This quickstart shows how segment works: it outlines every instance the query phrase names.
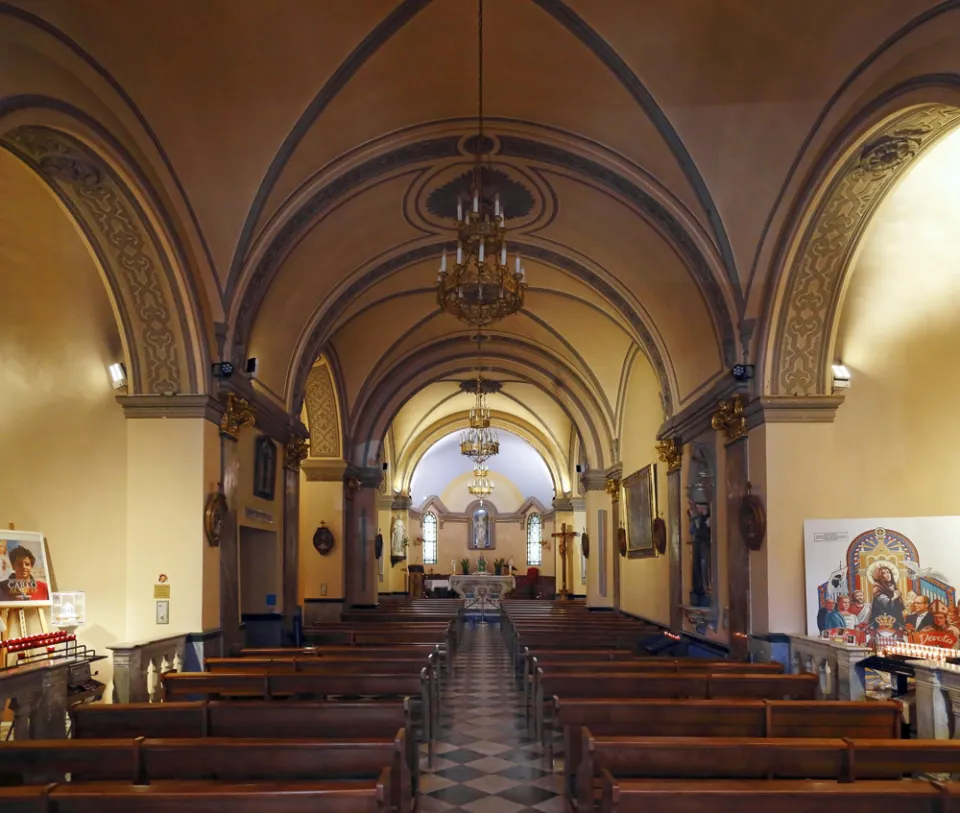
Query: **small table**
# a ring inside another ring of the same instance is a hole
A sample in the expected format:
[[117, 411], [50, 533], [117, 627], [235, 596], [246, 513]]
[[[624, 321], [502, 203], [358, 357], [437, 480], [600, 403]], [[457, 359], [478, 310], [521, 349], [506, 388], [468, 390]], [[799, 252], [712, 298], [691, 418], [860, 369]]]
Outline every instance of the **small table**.
[[450, 577], [450, 588], [465, 600], [465, 610], [479, 609], [481, 613], [481, 623], [484, 623], [484, 610], [488, 605], [491, 609], [499, 611], [501, 598], [512, 592], [515, 586], [515, 578], [511, 575], [471, 574], [473, 575], [455, 575]]

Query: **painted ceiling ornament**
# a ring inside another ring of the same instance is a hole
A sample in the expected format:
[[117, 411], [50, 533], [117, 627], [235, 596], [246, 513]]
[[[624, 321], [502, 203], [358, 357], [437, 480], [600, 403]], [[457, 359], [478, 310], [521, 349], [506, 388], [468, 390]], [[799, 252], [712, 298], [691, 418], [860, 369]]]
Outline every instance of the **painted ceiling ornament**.
[[457, 245], [453, 269], [448, 271], [446, 248], [443, 252], [437, 282], [437, 298], [440, 308], [456, 318], [480, 329], [522, 310], [526, 286], [523, 267], [519, 255], [515, 257], [514, 269], [509, 268], [506, 240], [506, 218], [499, 191], [483, 182], [494, 177], [492, 169], [483, 167], [483, 149], [492, 148], [493, 142], [485, 137], [483, 131], [483, 0], [478, 0], [478, 56], [479, 68], [477, 148], [469, 197], [465, 201], [459, 195], [456, 201], [456, 219]]
[[220, 425], [220, 434], [235, 440], [238, 438], [242, 428], [255, 426], [255, 416], [249, 404], [245, 399], [231, 392], [227, 393], [226, 408], [221, 418]]
[[879, 174], [895, 169], [905, 162], [916, 156], [922, 146], [921, 137], [927, 133], [931, 128], [927, 126], [918, 128], [907, 128], [895, 131], [889, 135], [883, 135], [866, 145], [861, 152], [859, 163], [860, 168], [867, 172]]

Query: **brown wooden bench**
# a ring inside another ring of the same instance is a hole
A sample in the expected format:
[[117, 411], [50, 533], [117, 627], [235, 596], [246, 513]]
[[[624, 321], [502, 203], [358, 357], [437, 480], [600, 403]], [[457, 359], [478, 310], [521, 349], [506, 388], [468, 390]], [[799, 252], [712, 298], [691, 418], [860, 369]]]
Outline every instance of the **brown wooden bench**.
[[596, 736], [665, 736], [787, 738], [826, 738], [899, 739], [901, 729], [902, 707], [897, 701], [819, 701], [730, 700], [584, 699], [560, 699], [555, 700], [554, 719], [563, 732], [565, 771], [568, 789], [574, 787], [576, 769], [582, 762], [582, 730], [585, 726]]
[[712, 660], [697, 658], [674, 659], [637, 656], [632, 658], [604, 659], [598, 661], [580, 660], [574, 662], [560, 661], [532, 652], [529, 659], [531, 671], [524, 684], [524, 696], [525, 710], [528, 716], [537, 695], [537, 682], [541, 668], [545, 674], [589, 673], [594, 674], [636, 673], [692, 673], [783, 674], [783, 665], [779, 663], [752, 663], [729, 660]]
[[906, 775], [925, 773], [956, 772], [960, 766], [960, 740], [859, 740], [836, 738], [809, 738], [609, 737], [596, 736], [584, 728], [581, 761], [576, 771], [576, 787], [567, 790], [578, 798], [578, 812], [587, 813], [599, 798], [601, 771], [606, 770], [616, 779], [670, 778], [705, 779], [823, 779], [841, 781], [900, 779]]
[[395, 701], [383, 701], [340, 703], [251, 701], [240, 703], [224, 701], [196, 701], [153, 704], [97, 704], [77, 706], [70, 710], [73, 737], [77, 740], [146, 737], [156, 738], [259, 737], [312, 739], [335, 739], [347, 733], [354, 737], [390, 739], [400, 727], [404, 730], [408, 763], [414, 791], [419, 789], [420, 762], [418, 746], [414, 737], [411, 715], [407, 704]]
[[391, 805], [400, 813], [408, 813], [412, 806], [411, 776], [407, 763], [407, 749], [404, 730], [399, 728], [396, 737], [383, 739], [357, 738], [327, 740], [287, 739], [219, 738], [68, 740], [14, 742], [0, 747], [0, 784], [9, 785], [63, 783], [68, 773], [71, 782], [116, 781], [143, 785], [170, 779], [208, 779], [238, 781], [334, 780], [339, 779], [377, 779], [385, 768], [390, 768], [393, 780]]
[[339, 659], [343, 658], [354, 659], [415, 660], [426, 659], [431, 655], [441, 664], [449, 676], [454, 676], [454, 659], [447, 657], [445, 644], [400, 644], [393, 646], [383, 646], [323, 645], [297, 648], [291, 647], [245, 648], [240, 651], [239, 657], [258, 657], [262, 658], [285, 657], [306, 657]]
[[819, 685], [817, 676], [810, 674], [794, 675], [687, 673], [666, 676], [657, 674], [621, 673], [594, 674], [588, 672], [560, 674], [544, 674], [542, 668], [537, 674], [534, 704], [534, 721], [537, 740], [542, 742], [545, 736], [544, 713], [544, 699], [553, 697], [568, 698], [589, 698], [740, 699], [781, 699], [813, 700]]
[[743, 813], [899, 813], [943, 813], [957, 801], [958, 791], [955, 786], [946, 786], [924, 780], [875, 781], [855, 784], [806, 780], [699, 780], [655, 779], [619, 780], [604, 771], [601, 804], [601, 813]]
[[299, 781], [246, 783], [186, 780], [161, 781], [147, 786], [113, 782], [72, 783], [32, 788], [0, 788], [0, 809], [6, 813], [172, 813], [211, 813], [216, 810], [234, 813], [383, 813], [389, 806], [391, 776], [388, 768], [375, 780]]

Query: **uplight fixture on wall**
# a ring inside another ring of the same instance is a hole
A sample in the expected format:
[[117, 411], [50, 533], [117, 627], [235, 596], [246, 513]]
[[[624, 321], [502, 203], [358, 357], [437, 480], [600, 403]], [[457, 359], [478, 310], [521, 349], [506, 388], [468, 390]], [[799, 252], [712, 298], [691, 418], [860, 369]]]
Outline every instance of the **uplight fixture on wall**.
[[845, 389], [850, 387], [851, 374], [849, 369], [843, 364], [838, 363], [832, 365], [833, 379], [833, 389]]
[[126, 388], [127, 384], [127, 379], [125, 367], [122, 363], [115, 363], [110, 365], [108, 369], [111, 380], [112, 386], [114, 389], [119, 390]]

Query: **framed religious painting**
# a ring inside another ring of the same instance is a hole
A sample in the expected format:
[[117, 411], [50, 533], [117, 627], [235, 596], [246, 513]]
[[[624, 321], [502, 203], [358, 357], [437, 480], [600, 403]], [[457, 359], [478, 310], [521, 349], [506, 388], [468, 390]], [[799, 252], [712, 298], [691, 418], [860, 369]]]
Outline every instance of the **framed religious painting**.
[[276, 447], [273, 441], [269, 436], [264, 434], [259, 436], [255, 442], [254, 484], [253, 491], [255, 497], [270, 501], [274, 500], [276, 476]]
[[9, 531], [0, 531], [0, 608], [21, 607], [38, 607], [51, 605], [51, 588], [43, 534], [36, 532]]
[[622, 480], [627, 543], [627, 558], [652, 557], [656, 555], [653, 527], [656, 505], [656, 464], [650, 464]]

